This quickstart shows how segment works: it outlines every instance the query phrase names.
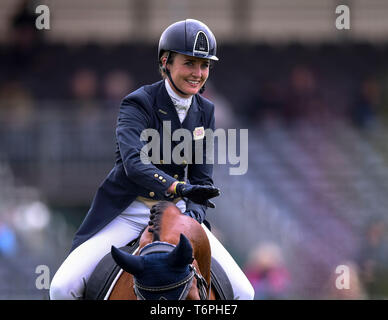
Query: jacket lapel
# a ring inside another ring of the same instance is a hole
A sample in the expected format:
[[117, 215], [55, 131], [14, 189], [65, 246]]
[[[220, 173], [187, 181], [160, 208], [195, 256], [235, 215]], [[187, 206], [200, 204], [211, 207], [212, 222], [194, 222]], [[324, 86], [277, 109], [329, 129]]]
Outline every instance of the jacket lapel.
[[164, 81], [163, 80], [157, 94], [155, 109], [157, 115], [161, 121], [171, 121], [171, 133], [178, 129], [182, 128], [177, 112], [173, 103], [165, 87]]
[[[205, 126], [204, 125], [201, 120], [201, 115], [202, 113], [196, 96], [193, 97], [192, 103], [184, 120], [182, 124], [181, 123], [175, 107], [171, 99], [166, 90], [164, 81], [162, 81], [157, 93], [156, 100], [156, 104], [154, 105], [155, 111], [158, 117], [161, 121], [161, 126], [163, 123], [163, 121], [170, 121], [171, 125], [171, 133], [170, 140], [175, 130], [183, 128], [188, 129], [193, 137], [193, 130], [197, 127]], [[180, 142], [176, 141], [172, 141], [172, 146], [176, 145]]]
[[199, 107], [199, 105], [197, 101], [196, 96], [194, 96], [190, 107], [185, 119], [184, 120], [182, 124], [182, 127], [186, 129], [191, 130], [190, 131], [192, 135], [195, 128], [200, 126], [204, 126], [201, 121], [201, 111]]

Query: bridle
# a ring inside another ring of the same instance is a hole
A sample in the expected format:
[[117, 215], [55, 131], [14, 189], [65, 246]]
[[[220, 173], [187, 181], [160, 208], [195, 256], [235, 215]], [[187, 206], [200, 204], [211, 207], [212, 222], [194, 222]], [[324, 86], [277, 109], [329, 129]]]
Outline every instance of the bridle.
[[[210, 292], [209, 293], [210, 288], [203, 276], [197, 271], [196, 267], [192, 264], [189, 265], [190, 272], [185, 278], [175, 283], [170, 284], [163, 286], [155, 287], [145, 286], [141, 284], [134, 278], [134, 290], [137, 297], [142, 300], [146, 300], [139, 290], [155, 293], [161, 292], [160, 293], [179, 288], [179, 287], [183, 287], [182, 291], [177, 300], [184, 300], [187, 296], [192, 286], [193, 280], [195, 277], [197, 281], [197, 286], [199, 294], [201, 300], [207, 300], [209, 296]], [[142, 256], [153, 253], [168, 253], [172, 251], [175, 247], [175, 245], [165, 242], [155, 241], [141, 249], [139, 255]], [[159, 299], [163, 299], [163, 295], [162, 297]]]

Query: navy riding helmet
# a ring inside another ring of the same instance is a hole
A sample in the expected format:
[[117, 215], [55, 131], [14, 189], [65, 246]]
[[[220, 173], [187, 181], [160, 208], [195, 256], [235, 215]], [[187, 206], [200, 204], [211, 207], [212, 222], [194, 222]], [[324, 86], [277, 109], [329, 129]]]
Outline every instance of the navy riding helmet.
[[[159, 41], [158, 52], [158, 59], [160, 67], [162, 64], [160, 60], [164, 52], [173, 52], [195, 57], [208, 59], [216, 61], [220, 60], [216, 57], [216, 48], [217, 46], [215, 37], [209, 28], [203, 23], [197, 20], [191, 19], [186, 19], [186, 20], [175, 22], [164, 30]], [[187, 94], [182, 91], [176, 86], [171, 77], [169, 69], [163, 67], [162, 69], [167, 75], [176, 90], [185, 95]], [[203, 93], [205, 89], [203, 85], [199, 92]], [[167, 63], [169, 62], [170, 54], [167, 55]]]
[[218, 61], [216, 54], [216, 41], [215, 37], [209, 28], [203, 23], [197, 20], [191, 19], [188, 19], [174, 23], [165, 29], [160, 38], [158, 50], [158, 57], [159, 61], [164, 51], [172, 51], [186, 55]]

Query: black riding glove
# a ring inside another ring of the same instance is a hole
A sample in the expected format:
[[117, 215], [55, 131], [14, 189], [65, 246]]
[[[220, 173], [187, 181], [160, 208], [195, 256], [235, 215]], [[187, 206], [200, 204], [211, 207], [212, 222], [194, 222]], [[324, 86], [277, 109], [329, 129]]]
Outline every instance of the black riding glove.
[[195, 212], [191, 210], [188, 210], [183, 213], [183, 214], [192, 218], [199, 222], [201, 225], [204, 220], [204, 216], [206, 215], [202, 215], [199, 213]]
[[175, 193], [181, 197], [185, 197], [198, 204], [208, 206], [206, 207], [215, 208], [215, 204], [208, 200], [212, 198], [220, 195], [220, 190], [214, 186], [206, 185], [192, 185], [182, 182], [178, 182], [175, 188]]

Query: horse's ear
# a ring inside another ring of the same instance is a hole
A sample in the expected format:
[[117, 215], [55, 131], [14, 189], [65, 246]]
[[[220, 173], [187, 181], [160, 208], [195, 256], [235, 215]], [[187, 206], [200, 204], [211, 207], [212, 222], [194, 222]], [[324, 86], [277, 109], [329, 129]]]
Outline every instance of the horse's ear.
[[180, 241], [174, 250], [169, 253], [168, 260], [170, 265], [174, 266], [183, 267], [193, 262], [193, 250], [190, 242], [182, 233], [180, 236]]
[[144, 269], [144, 258], [139, 256], [135, 256], [117, 248], [113, 246], [111, 248], [111, 253], [114, 260], [122, 269], [129, 273], [134, 275], [135, 276], [139, 275]]

